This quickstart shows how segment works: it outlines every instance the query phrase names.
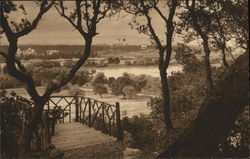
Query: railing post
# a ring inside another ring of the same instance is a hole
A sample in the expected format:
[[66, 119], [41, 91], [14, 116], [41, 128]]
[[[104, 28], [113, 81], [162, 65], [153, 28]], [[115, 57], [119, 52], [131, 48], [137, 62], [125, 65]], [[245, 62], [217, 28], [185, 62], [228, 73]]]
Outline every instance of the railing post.
[[50, 107], [49, 100], [47, 101], [48, 105], [48, 110], [50, 113]]
[[79, 122], [79, 104], [78, 95], [76, 95], [75, 100], [75, 122]]
[[123, 137], [123, 130], [121, 125], [120, 112], [120, 106], [119, 102], [116, 102], [116, 136], [119, 141], [122, 141]]
[[91, 127], [91, 99], [89, 97], [89, 116], [88, 121], [89, 119], [88, 123], [88, 126]]
[[[48, 143], [51, 144], [51, 135], [50, 128], [50, 124], [54, 124], [56, 123], [50, 123], [49, 117], [49, 113], [48, 115], [49, 112], [46, 112], [46, 125], [45, 126], [47, 127], [48, 137]], [[56, 125], [54, 125], [54, 126], [55, 126]]]
[[104, 112], [105, 108], [104, 109], [105, 105], [103, 104], [102, 104], [102, 120], [103, 128], [103, 132], [105, 132], [105, 110]]
[[79, 104], [79, 119], [80, 123], [83, 123], [82, 116], [82, 96]]

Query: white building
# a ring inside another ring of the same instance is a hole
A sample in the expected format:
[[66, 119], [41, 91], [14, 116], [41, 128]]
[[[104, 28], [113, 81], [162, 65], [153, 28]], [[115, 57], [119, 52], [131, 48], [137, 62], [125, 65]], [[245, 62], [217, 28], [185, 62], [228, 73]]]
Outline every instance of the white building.
[[146, 44], [142, 44], [141, 47], [141, 49], [147, 49], [148, 46]]
[[50, 55], [52, 55], [56, 53], [59, 53], [59, 50], [49, 50], [45, 51], [45, 54]]

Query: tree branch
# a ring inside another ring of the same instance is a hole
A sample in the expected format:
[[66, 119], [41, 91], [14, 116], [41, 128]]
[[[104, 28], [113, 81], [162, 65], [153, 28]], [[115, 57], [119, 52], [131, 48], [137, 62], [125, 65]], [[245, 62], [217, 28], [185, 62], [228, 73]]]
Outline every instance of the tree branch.
[[[17, 65], [20, 71], [23, 71], [21, 72], [25, 73], [28, 71], [26, 69], [22, 64], [20, 60], [15, 58], [15, 60], [14, 58], [15, 62]], [[0, 54], [2, 56], [7, 60], [7, 54], [1, 51]]]
[[[77, 20], [77, 26], [79, 29], [82, 28], [82, 17], [81, 8], [81, 4], [82, 0], [76, 0], [75, 2], [76, 6]], [[86, 2], [87, 4], [87, 1]]]
[[157, 7], [157, 3], [155, 0], [154, 3], [153, 8], [157, 11], [160, 16], [165, 22], [167, 25], [167, 19], [163, 14], [159, 8]]
[[97, 35], [96, 30], [97, 19], [100, 12], [100, 8], [101, 0], [93, 0], [92, 3], [93, 1], [93, 6], [94, 14], [92, 18], [91, 19], [91, 27], [92, 27], [90, 31], [91, 35], [93, 36]]
[[[1, 11], [1, 15], [0, 16], [1, 16], [0, 21], [1, 23], [0, 24], [3, 30], [3, 31], [5, 34], [8, 40], [8, 41], [12, 40], [12, 38], [14, 35], [13, 31], [12, 31], [7, 19], [5, 16], [3, 9], [3, 6], [0, 7], [1, 8], [0, 11]], [[2, 3], [1, 5], [3, 5]]]
[[36, 28], [38, 24], [38, 23], [44, 14], [51, 8], [55, 1], [56, 0], [52, 0], [48, 6], [46, 7], [47, 2], [48, 4], [48, 0], [44, 0], [41, 5], [40, 10], [38, 14], [30, 26], [25, 28], [21, 31], [14, 34], [15, 37], [18, 38], [22, 36], [26, 35]]
[[83, 55], [77, 62], [69, 72], [67, 76], [68, 77], [66, 77], [61, 81], [57, 83], [53, 83], [47, 87], [47, 88], [43, 96], [44, 98], [48, 98], [55, 90], [57, 90], [68, 83], [73, 78], [75, 74], [85, 62], [88, 58], [90, 56], [91, 48], [92, 38], [91, 38], [85, 41], [85, 47]]
[[105, 17], [108, 11], [110, 10], [111, 6], [111, 1], [108, 2], [108, 6], [105, 10], [105, 5], [104, 7], [104, 11], [102, 12], [100, 17], [98, 18], [96, 23], [99, 23], [100, 21], [101, 20]]
[[[65, 14], [65, 8], [63, 4], [63, 2], [64, 1], [60, 0], [60, 5], [59, 3], [61, 10], [60, 12], [60, 10], [56, 5], [55, 7], [56, 9], [59, 14], [63, 17], [77, 30], [78, 30], [79, 33], [84, 37], [88, 36], [87, 35], [87, 33], [82, 29], [82, 25], [81, 24], [79, 28], [79, 22], [82, 20], [78, 20], [77, 24], [74, 23], [72, 19]], [[77, 13], [77, 17], [78, 16], [80, 15], [81, 17], [81, 10], [79, 15], [79, 13]], [[78, 2], [77, 0], [76, 2]]]
[[167, 69], [169, 65], [171, 57], [172, 51], [172, 40], [174, 29], [175, 27], [173, 23], [173, 19], [175, 14], [176, 8], [178, 4], [178, 0], [172, 0], [172, 7], [170, 9], [169, 15], [167, 21], [167, 27], [166, 40], [167, 38], [166, 46], [166, 50], [167, 50], [165, 58], [164, 68]]
[[143, 10], [143, 14], [144, 14], [147, 20], [149, 29], [151, 33], [151, 34], [155, 41], [159, 49], [163, 49], [163, 46], [161, 42], [160, 41], [160, 40], [155, 31], [152, 24], [151, 17], [149, 15], [148, 10], [144, 4], [143, 0], [140, 0], [140, 2], [142, 6]]
[[88, 3], [88, 1], [85, 1], [85, 5], [84, 3], [85, 7], [85, 11], [86, 25], [89, 33], [91, 27], [89, 23], [90, 17], [88, 16], [90, 16], [88, 12], [88, 6], [89, 8]]

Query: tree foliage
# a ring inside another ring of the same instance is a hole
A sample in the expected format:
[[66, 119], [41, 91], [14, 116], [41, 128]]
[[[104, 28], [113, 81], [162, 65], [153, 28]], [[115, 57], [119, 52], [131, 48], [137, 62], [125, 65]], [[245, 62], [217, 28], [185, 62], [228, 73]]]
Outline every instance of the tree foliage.
[[139, 77], [133, 76], [125, 72], [123, 75], [123, 76], [118, 77], [117, 79], [113, 78], [109, 78], [108, 84], [110, 87], [113, 93], [114, 94], [118, 96], [123, 95], [125, 99], [126, 95], [123, 91], [123, 90], [125, 86], [131, 86], [135, 89], [135, 93], [139, 93], [146, 84], [146, 79], [141, 78]]
[[93, 90], [95, 94], [99, 94], [102, 99], [102, 95], [108, 93], [107, 88], [104, 84], [100, 83], [96, 83], [93, 87], [94, 87]]
[[136, 90], [133, 86], [129, 85], [125, 86], [124, 86], [122, 90], [122, 91], [125, 96], [125, 97], [130, 99], [136, 96]]
[[[28, 114], [32, 115], [31, 114], [31, 106], [26, 105], [21, 103], [16, 100], [15, 96], [8, 97], [5, 90], [0, 89], [0, 97], [1, 117], [1, 157], [14, 158], [18, 157], [18, 151], [19, 153], [18, 144], [18, 140], [21, 135], [22, 130], [23, 126], [23, 114], [29, 115]], [[30, 117], [26, 116], [26, 120]]]
[[93, 86], [97, 84], [106, 84], [107, 83], [107, 79], [104, 74], [103, 72], [98, 72], [94, 78], [92, 82], [92, 84]]
[[[233, 154], [225, 152], [221, 152], [219, 149], [219, 144], [226, 140], [233, 125], [239, 114], [243, 111], [245, 106], [249, 104], [248, 97], [248, 90], [247, 86], [249, 82], [247, 78], [248, 76], [248, 70], [249, 64], [248, 57], [248, 53], [241, 56], [229, 67], [220, 75], [220, 82], [217, 83], [215, 89], [212, 94], [209, 94], [205, 99], [203, 103], [195, 120], [181, 137], [177, 140], [163, 153], [159, 157], [216, 157], [229, 157], [233, 155]], [[246, 151], [244, 154], [236, 153], [235, 155], [239, 157], [245, 157], [249, 155]]]

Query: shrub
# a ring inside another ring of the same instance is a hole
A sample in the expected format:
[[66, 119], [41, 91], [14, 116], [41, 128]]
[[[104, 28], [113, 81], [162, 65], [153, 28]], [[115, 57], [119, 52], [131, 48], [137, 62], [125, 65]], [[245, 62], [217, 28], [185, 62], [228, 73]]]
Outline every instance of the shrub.
[[71, 81], [71, 84], [75, 85], [76, 83], [78, 86], [82, 86], [86, 83], [90, 81], [91, 81], [92, 77], [91, 75], [90, 77], [88, 70], [87, 72], [85, 71], [80, 71], [78, 72], [77, 72]]
[[129, 60], [125, 60], [125, 64], [128, 65], [132, 65], [132, 62]]
[[112, 93], [118, 96], [119, 95], [123, 95], [125, 99], [126, 95], [124, 91], [123, 90], [123, 88], [126, 86], [130, 86], [134, 87], [136, 93], [140, 92], [142, 88], [146, 85], [146, 80], [137, 76], [140, 78], [136, 78], [125, 72], [124, 74], [116, 79], [112, 78], [110, 78], [108, 84], [112, 90]]
[[154, 156], [151, 158], [154, 158], [160, 153], [165, 150], [167, 146], [171, 145], [184, 131], [186, 129], [180, 128], [176, 128], [169, 132], [166, 131], [163, 121], [157, 119], [151, 118], [153, 117], [149, 115], [145, 115], [141, 114], [142, 115], [137, 115], [130, 118], [126, 117], [122, 119], [122, 126], [126, 133], [125, 132], [126, 135], [131, 137], [132, 141], [128, 139], [124, 139], [126, 143], [129, 140], [130, 147], [137, 148], [141, 150], [142, 150], [142, 156], [140, 157], [144, 158], [148, 156]]
[[96, 73], [96, 70], [95, 69], [91, 69], [91, 71], [90, 71], [92, 75]]
[[107, 62], [106, 64], [104, 60], [100, 60], [99, 63], [98, 62], [96, 66], [99, 67], [107, 67], [108, 66]]
[[104, 84], [103, 84], [98, 83], [94, 85], [94, 89], [93, 90], [95, 94], [99, 94], [102, 99], [102, 94], [104, 94], [108, 93], [107, 88]]
[[94, 78], [92, 82], [92, 84], [93, 86], [98, 83], [101, 84], [106, 84], [107, 83], [107, 79], [104, 74], [103, 72], [98, 72]]
[[108, 63], [111, 64], [119, 64], [120, 62], [120, 61], [119, 57], [109, 57], [108, 59]]
[[23, 87], [24, 85], [23, 83], [12, 77], [7, 74], [5, 75], [0, 75], [0, 88], [4, 89], [13, 88]]
[[43, 60], [45, 61], [41, 61], [30, 64], [33, 66], [31, 67], [40, 67], [47, 68], [58, 67], [62, 66], [60, 64], [60, 62], [56, 61], [49, 61], [51, 60], [47, 61]]
[[18, 144], [17, 146], [19, 136], [21, 135], [22, 127], [22, 110], [25, 105], [21, 105], [21, 104], [15, 101], [17, 100], [13, 97], [7, 97], [4, 90], [0, 90], [0, 94], [1, 118], [1, 127], [0, 132], [1, 130], [1, 152], [3, 156], [3, 157], [12, 158], [16, 158], [18, 154]]
[[124, 86], [122, 90], [122, 91], [125, 95], [125, 97], [130, 98], [134, 97], [135, 95], [136, 97], [136, 90], [133, 86], [129, 85], [125, 86]]
[[64, 67], [72, 68], [75, 64], [76, 63], [72, 60], [67, 60], [66, 62], [65, 60]]
[[242, 113], [239, 115], [233, 126], [229, 135], [225, 141], [218, 146], [218, 149], [223, 153], [232, 155], [230, 156], [232, 157], [245, 156], [249, 155], [250, 152], [249, 147], [249, 136], [250, 132], [249, 125], [249, 106], [246, 106]]
[[156, 129], [156, 122], [146, 115], [140, 115], [138, 116], [133, 116], [132, 118], [128, 118], [128, 117], [123, 118], [122, 123], [123, 129], [129, 133], [130, 133], [133, 140], [132, 143], [132, 147], [140, 149], [146, 152], [152, 151], [150, 152], [156, 151], [159, 149], [161, 149], [161, 146], [165, 140], [163, 140], [164, 135], [164, 132], [161, 132]]

